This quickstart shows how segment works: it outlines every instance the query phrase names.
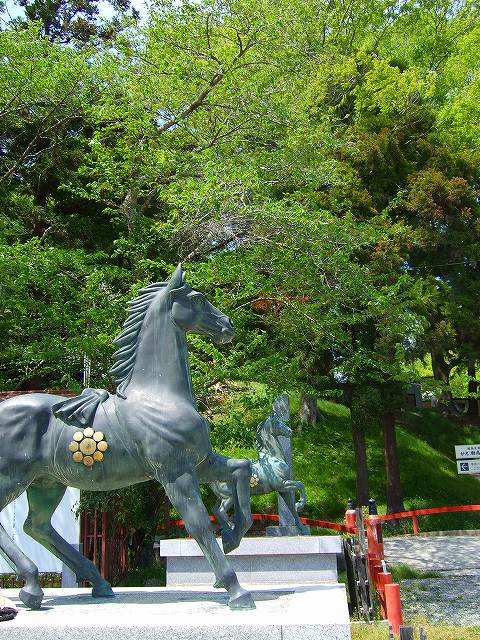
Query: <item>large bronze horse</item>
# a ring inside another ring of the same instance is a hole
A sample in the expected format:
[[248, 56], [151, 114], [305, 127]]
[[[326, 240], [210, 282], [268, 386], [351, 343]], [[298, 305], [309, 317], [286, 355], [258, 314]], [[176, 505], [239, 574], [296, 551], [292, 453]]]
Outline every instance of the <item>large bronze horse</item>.
[[[160, 482], [184, 521], [188, 531], [197, 541], [215, 573], [216, 585], [228, 589], [230, 608], [251, 608], [255, 607], [251, 594], [242, 588], [213, 535], [208, 514], [200, 495], [199, 484], [220, 480], [227, 481], [233, 489], [235, 512], [233, 527], [222, 528], [223, 550], [227, 552], [237, 547], [251, 523], [249, 483], [250, 471], [249, 461], [231, 459], [218, 455], [212, 450], [208, 424], [196, 408], [188, 361], [186, 331], [210, 336], [218, 344], [229, 342], [234, 336], [233, 323], [202, 295], [187, 286], [180, 264], [168, 282], [152, 284], [140, 290], [137, 297], [129, 303], [129, 313], [122, 332], [114, 341], [118, 348], [114, 355], [115, 365], [111, 371], [118, 392], [113, 396], [104, 391], [88, 390], [73, 400], [47, 394], [22, 395], [0, 403], [0, 510], [26, 490], [30, 510], [23, 529], [72, 569], [79, 580], [89, 580], [94, 598], [113, 596], [110, 585], [102, 578], [94, 565], [67, 543], [51, 525], [51, 517], [68, 486], [86, 490], [106, 491], [154, 479]], [[40, 608], [43, 596], [35, 566], [0, 526], [0, 551], [26, 583], [20, 592], [20, 598], [29, 608]]]

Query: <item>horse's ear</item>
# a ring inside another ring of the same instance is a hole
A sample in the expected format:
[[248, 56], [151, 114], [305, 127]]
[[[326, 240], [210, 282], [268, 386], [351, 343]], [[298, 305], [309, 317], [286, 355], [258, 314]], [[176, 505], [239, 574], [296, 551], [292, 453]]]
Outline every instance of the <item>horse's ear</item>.
[[182, 270], [182, 265], [183, 264], [179, 263], [176, 269], [170, 278], [169, 283], [169, 289], [176, 289], [182, 287], [183, 284], [185, 284], [185, 274]]

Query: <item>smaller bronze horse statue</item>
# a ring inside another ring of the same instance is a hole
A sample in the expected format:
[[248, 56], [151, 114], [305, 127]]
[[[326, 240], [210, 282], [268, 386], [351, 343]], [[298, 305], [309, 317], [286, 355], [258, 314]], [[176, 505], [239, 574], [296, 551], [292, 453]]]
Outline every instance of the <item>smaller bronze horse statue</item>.
[[[258, 425], [256, 433], [256, 446], [258, 454], [258, 460], [250, 460], [251, 468], [250, 491], [252, 495], [263, 495], [275, 491], [281, 495], [293, 516], [296, 525], [303, 534], [308, 535], [309, 531], [301, 522], [298, 515], [304, 507], [306, 500], [304, 484], [289, 478], [289, 466], [285, 459], [285, 454], [278, 440], [279, 436], [291, 437], [291, 428], [274, 413]], [[223, 529], [227, 525], [231, 526], [228, 515], [228, 511], [234, 504], [234, 498], [231, 486], [227, 482], [215, 481], [209, 484], [218, 499], [213, 509], [215, 517]], [[295, 502], [295, 492], [300, 491], [300, 500]]]

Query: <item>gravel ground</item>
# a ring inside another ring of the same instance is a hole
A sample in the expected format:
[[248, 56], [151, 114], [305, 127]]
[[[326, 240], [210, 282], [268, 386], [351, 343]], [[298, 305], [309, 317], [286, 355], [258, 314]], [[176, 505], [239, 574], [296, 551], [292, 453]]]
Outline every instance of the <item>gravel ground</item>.
[[480, 537], [463, 536], [441, 537], [414, 536], [410, 537], [384, 538], [385, 555], [387, 563], [394, 564], [404, 563], [423, 570], [448, 571], [459, 571], [467, 569], [474, 570], [480, 570]]
[[480, 626], [480, 538], [472, 538], [461, 536], [449, 538], [416, 537], [408, 538], [393, 538], [385, 540], [385, 552], [387, 563], [392, 564], [404, 563], [423, 570], [434, 570], [442, 574], [440, 578], [401, 580], [401, 595], [406, 620], [416, 616], [424, 617], [428, 622], [467, 626]]
[[480, 571], [475, 574], [426, 579], [402, 580], [401, 585], [401, 595], [404, 611], [404, 615], [406, 619], [419, 616], [431, 623], [441, 623], [466, 626], [480, 626]]

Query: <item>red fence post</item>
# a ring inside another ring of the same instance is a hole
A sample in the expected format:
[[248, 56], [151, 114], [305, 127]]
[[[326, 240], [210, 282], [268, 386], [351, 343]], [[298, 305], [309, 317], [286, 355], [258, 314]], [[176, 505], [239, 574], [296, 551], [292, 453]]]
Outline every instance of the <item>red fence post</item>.
[[345, 513], [345, 524], [347, 528], [351, 529], [355, 529], [356, 527], [356, 511], [353, 509], [347, 509]]
[[417, 534], [420, 532], [417, 515], [413, 515], [412, 518], [413, 533], [416, 534]]
[[367, 531], [368, 549], [368, 565], [371, 577], [375, 575], [374, 566], [384, 560], [384, 550], [382, 530], [382, 522], [380, 516], [370, 515], [365, 518]]
[[385, 572], [381, 571], [376, 574], [376, 586], [377, 592], [379, 596], [380, 606], [380, 613], [382, 618], [385, 619], [387, 618], [387, 609], [385, 599], [385, 586], [392, 583], [392, 576], [390, 572]]
[[400, 630], [400, 626], [403, 622], [400, 594], [400, 585], [395, 583], [385, 584], [385, 601], [387, 613], [387, 617], [392, 626], [394, 634], [398, 635]]
[[101, 570], [100, 572], [103, 578], [107, 579], [111, 579], [109, 568], [107, 554], [107, 514], [104, 510], [102, 513], [101, 540], [101, 553], [100, 564]]

